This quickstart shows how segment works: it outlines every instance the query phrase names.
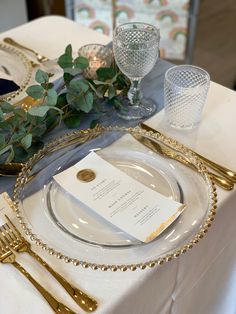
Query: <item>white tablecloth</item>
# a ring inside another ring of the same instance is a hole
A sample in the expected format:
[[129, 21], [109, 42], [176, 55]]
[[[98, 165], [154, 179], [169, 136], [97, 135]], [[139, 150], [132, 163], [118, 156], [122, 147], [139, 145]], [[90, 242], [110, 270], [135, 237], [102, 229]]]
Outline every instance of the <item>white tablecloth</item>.
[[[45, 258], [53, 267], [75, 285], [93, 295], [100, 302], [96, 313], [121, 314], [157, 314], [161, 313], [196, 314], [231, 314], [236, 313], [236, 234], [235, 221], [236, 217], [235, 204], [236, 195], [235, 191], [229, 192], [218, 190], [219, 196], [219, 209], [214, 223], [206, 237], [191, 250], [177, 259], [155, 268], [143, 271], [139, 270], [134, 272], [110, 272], [94, 271], [64, 263], [36, 248], [39, 254]], [[193, 147], [199, 152], [226, 166], [236, 169], [234, 133], [236, 127], [233, 119], [236, 113], [236, 93], [215, 83], [211, 83], [210, 92], [205, 108], [201, 125], [197, 131], [182, 133], [171, 130], [167, 127], [163, 119], [163, 111], [149, 120], [148, 124], [178, 138], [183, 142]], [[105, 44], [109, 42], [109, 38], [66, 19], [61, 17], [49, 16], [31, 22], [1, 34], [0, 38], [10, 36], [22, 43], [29, 46], [51, 58], [55, 58], [62, 53], [66, 44], [71, 43], [74, 49], [78, 49], [82, 45], [93, 42]], [[21, 275], [9, 265], [0, 265], [0, 314], [18, 313], [31, 314], [52, 313], [51, 309], [43, 299]], [[33, 275], [59, 299], [68, 305], [77, 313], [84, 313], [71, 299], [57, 283], [27, 255], [19, 255], [18, 259]], [[0, 184], [5, 184], [1, 178]]]

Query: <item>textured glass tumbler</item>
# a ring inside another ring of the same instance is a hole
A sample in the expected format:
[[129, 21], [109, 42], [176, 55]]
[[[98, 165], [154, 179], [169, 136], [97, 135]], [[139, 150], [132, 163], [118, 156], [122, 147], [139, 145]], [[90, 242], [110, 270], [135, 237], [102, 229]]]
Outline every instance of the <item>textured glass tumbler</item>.
[[206, 71], [198, 67], [191, 65], [178, 65], [180, 66], [175, 66], [166, 71], [165, 75], [164, 90], [164, 103], [165, 113], [167, 120], [172, 127], [180, 129], [191, 129], [196, 127], [200, 124], [202, 112], [208, 93], [210, 82], [210, 76]]
[[128, 99], [123, 99], [123, 108], [118, 113], [119, 116], [127, 120], [138, 119], [150, 116], [156, 111], [156, 105], [150, 100], [144, 99], [140, 90], [140, 83], [143, 77], [149, 73], [155, 64], [158, 57], [160, 36], [159, 31], [155, 26], [144, 23], [135, 22], [131, 23], [127, 23], [117, 26], [114, 31], [113, 42], [113, 49], [115, 60], [121, 72], [122, 72], [131, 80], [131, 86], [128, 95]]

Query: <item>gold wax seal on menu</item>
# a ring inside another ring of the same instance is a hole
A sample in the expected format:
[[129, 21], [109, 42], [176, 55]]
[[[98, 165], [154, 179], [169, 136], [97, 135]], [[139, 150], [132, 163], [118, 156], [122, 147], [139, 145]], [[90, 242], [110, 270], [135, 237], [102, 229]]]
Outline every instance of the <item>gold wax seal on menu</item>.
[[83, 169], [78, 172], [76, 176], [77, 176], [77, 179], [83, 182], [90, 182], [96, 178], [96, 175], [94, 171], [90, 169]]

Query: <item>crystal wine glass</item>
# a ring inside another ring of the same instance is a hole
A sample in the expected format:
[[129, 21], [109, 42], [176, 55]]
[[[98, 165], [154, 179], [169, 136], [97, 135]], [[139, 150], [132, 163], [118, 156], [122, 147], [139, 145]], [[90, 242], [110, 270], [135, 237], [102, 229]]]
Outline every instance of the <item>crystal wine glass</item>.
[[113, 40], [113, 48], [115, 60], [119, 68], [131, 81], [131, 86], [128, 95], [128, 99], [124, 100], [122, 109], [118, 113], [119, 116], [127, 120], [144, 118], [153, 114], [156, 110], [156, 105], [150, 100], [144, 99], [140, 90], [140, 83], [142, 78], [150, 72], [157, 60], [159, 53], [159, 46], [160, 36], [159, 29], [152, 25], [139, 22], [135, 22], [131, 23], [127, 23], [117, 26], [114, 31]]

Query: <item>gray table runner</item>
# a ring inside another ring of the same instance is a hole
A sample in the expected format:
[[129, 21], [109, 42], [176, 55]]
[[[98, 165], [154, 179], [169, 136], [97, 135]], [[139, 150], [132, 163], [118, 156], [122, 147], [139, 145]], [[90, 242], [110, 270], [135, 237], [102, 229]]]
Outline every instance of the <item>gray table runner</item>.
[[[163, 60], [159, 59], [152, 70], [143, 80], [141, 84], [141, 88], [143, 92], [144, 97], [151, 99], [155, 103], [157, 104], [157, 112], [163, 108], [163, 95], [164, 75], [167, 69], [173, 65]], [[105, 126], [114, 125], [132, 127], [136, 126], [140, 121], [140, 120], [127, 121], [119, 118], [114, 111], [112, 114], [107, 115], [101, 120], [101, 124]], [[15, 182], [15, 177], [0, 177], [0, 193], [7, 191], [11, 196]], [[64, 127], [60, 126], [55, 129], [51, 132], [45, 138], [45, 142], [49, 142], [55, 138], [71, 131]], [[92, 117], [89, 119], [85, 119], [81, 124], [79, 129], [84, 129], [89, 127]], [[56, 84], [60, 84], [59, 80]]]

